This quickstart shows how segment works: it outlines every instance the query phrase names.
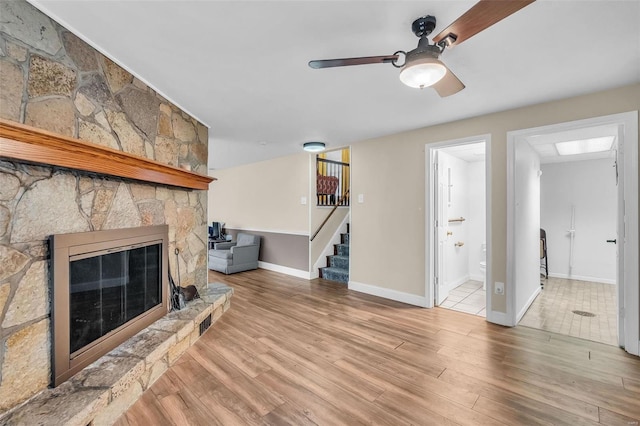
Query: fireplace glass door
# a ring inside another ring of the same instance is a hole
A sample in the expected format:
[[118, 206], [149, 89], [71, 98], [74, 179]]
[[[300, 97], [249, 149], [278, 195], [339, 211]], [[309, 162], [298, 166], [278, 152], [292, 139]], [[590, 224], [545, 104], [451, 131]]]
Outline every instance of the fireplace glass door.
[[108, 250], [103, 253], [71, 257], [69, 267], [69, 297], [70, 309], [69, 316], [70, 355], [72, 359], [77, 352], [150, 309], [162, 303], [161, 254], [161, 242], [144, 246], [126, 247]]

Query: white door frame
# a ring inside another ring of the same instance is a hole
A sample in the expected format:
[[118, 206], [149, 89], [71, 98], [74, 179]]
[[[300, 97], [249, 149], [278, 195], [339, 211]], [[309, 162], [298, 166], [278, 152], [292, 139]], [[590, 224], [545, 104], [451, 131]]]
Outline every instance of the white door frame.
[[624, 211], [618, 211], [618, 221], [624, 221], [625, 230], [623, 239], [624, 253], [618, 260], [620, 269], [624, 271], [622, 276], [618, 276], [618, 304], [623, 325], [619, 331], [619, 343], [630, 353], [640, 356], [640, 289], [638, 261], [640, 257], [638, 218], [638, 111], [629, 112], [513, 131], [507, 133], [507, 279], [506, 288], [508, 292], [507, 303], [507, 325], [515, 326], [518, 320], [515, 310], [517, 289], [514, 282], [515, 257], [514, 253], [515, 243], [515, 149], [518, 142], [529, 136], [560, 132], [603, 125], [616, 125], [622, 128], [622, 140], [623, 159], [621, 178], [623, 182], [624, 198]]
[[[434, 159], [436, 150], [451, 146], [471, 144], [481, 142], [485, 142], [485, 184], [486, 196], [485, 200], [486, 210], [486, 280], [488, 289], [491, 281], [491, 261], [492, 257], [491, 228], [491, 153], [491, 133], [470, 137], [425, 144], [425, 161], [426, 165], [425, 182], [425, 257], [425, 291], [427, 308], [433, 308], [435, 295], [434, 284], [434, 255], [432, 245], [436, 238], [435, 227], [436, 210], [433, 201], [433, 183], [435, 179]], [[486, 311], [489, 316], [491, 302], [491, 291], [486, 291]]]

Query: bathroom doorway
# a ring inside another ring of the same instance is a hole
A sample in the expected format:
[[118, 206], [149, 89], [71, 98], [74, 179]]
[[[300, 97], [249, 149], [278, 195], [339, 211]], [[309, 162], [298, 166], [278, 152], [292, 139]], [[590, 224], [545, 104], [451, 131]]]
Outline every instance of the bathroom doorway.
[[[638, 190], [637, 112], [524, 130], [508, 134], [508, 192], [507, 285], [511, 290], [506, 309], [512, 325], [519, 324], [624, 347], [629, 353], [638, 354], [638, 269], [637, 210]], [[543, 278], [544, 287], [540, 287], [540, 272], [547, 276], [547, 268], [540, 269], [541, 227], [545, 229], [549, 279]]]
[[485, 317], [487, 302], [486, 286], [488, 251], [487, 240], [487, 154], [488, 136], [472, 138], [427, 145], [427, 223], [426, 251], [428, 256], [427, 291], [429, 305], [440, 307]]

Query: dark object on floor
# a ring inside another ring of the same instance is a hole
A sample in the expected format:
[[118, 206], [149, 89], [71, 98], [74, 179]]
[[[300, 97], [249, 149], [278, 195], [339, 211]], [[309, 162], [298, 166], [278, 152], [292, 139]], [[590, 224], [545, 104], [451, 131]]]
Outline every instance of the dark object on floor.
[[540, 229], [540, 259], [541, 263], [540, 268], [544, 270], [544, 278], [548, 278], [548, 266], [547, 243], [546, 232], [544, 229]]
[[574, 314], [586, 317], [595, 317], [596, 315], [592, 313], [584, 311], [577, 310], [573, 310], [572, 313], [574, 313]]
[[186, 287], [179, 287], [179, 292], [184, 296], [184, 300], [186, 301], [190, 301], [194, 299], [196, 299], [200, 297], [196, 287], [194, 285], [190, 285]]
[[170, 291], [169, 298], [170, 296], [169, 302], [171, 307], [170, 311], [174, 311], [182, 309], [184, 306], [184, 297], [181, 293], [179, 289], [181, 288], [176, 285], [170, 273], [169, 275]]

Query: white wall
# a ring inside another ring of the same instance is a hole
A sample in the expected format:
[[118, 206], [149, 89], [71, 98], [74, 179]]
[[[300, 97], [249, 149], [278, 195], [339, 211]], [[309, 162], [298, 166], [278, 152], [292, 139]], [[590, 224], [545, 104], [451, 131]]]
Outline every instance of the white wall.
[[522, 317], [540, 290], [540, 248], [539, 244], [540, 214], [540, 179], [538, 175], [540, 168], [540, 157], [527, 142], [518, 142], [515, 149], [515, 262], [514, 281], [517, 287], [516, 296], [516, 322]]
[[[455, 287], [471, 279], [482, 281], [484, 277], [480, 270], [480, 261], [483, 260], [482, 244], [486, 242], [486, 197], [485, 174], [485, 161], [479, 161], [469, 162], [455, 157], [455, 153], [447, 154], [445, 149], [439, 151], [439, 155], [443, 158], [447, 168], [451, 168], [451, 202], [447, 207], [448, 218], [464, 217], [466, 221], [448, 223], [447, 229], [453, 234], [447, 238], [446, 244], [445, 269], [445, 282], [450, 289]], [[455, 247], [455, 242], [463, 242], [465, 246]], [[446, 169], [443, 176], [447, 177]]]
[[[550, 275], [558, 277], [609, 283], [615, 283], [616, 273], [616, 248], [614, 244], [606, 243], [606, 239], [616, 239], [616, 216], [617, 202], [614, 164], [613, 159], [593, 160], [546, 164], [542, 164], [541, 191], [541, 227], [546, 230], [547, 235]], [[575, 223], [574, 266], [570, 271], [569, 264], [570, 242], [567, 230], [570, 228], [572, 204], [575, 206]]]
[[468, 261], [468, 270], [471, 279], [483, 281], [484, 277], [480, 270], [480, 261], [485, 259], [482, 252], [482, 244], [486, 242], [486, 195], [485, 172], [485, 161], [468, 162], [467, 171], [468, 205], [467, 221]]
[[[468, 231], [468, 221], [463, 222], [451, 222], [447, 224], [447, 230], [453, 234], [446, 238], [445, 249], [445, 283], [451, 289], [469, 280], [468, 241], [467, 237]], [[450, 170], [450, 202], [446, 190], [443, 202], [447, 204], [445, 220], [462, 217], [467, 218], [469, 193], [467, 171], [468, 163], [441, 151], [438, 154], [442, 161], [441, 165], [444, 165], [444, 176], [447, 181], [449, 175], [448, 170]], [[463, 242], [465, 246], [459, 247], [454, 246], [458, 242]]]
[[339, 150], [336, 150], [325, 152], [325, 159], [329, 160], [334, 161], [342, 162], [342, 149], [337, 149]]

